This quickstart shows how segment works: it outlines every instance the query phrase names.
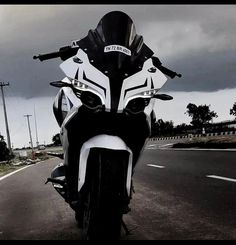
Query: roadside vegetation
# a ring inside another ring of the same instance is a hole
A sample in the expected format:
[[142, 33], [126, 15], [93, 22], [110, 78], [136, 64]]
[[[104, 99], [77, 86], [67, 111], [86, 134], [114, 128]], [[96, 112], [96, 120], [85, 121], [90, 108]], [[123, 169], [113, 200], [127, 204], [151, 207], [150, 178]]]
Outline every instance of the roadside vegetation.
[[185, 114], [191, 118], [190, 124], [182, 123], [174, 127], [173, 121], [163, 121], [162, 119], [158, 119], [154, 116], [152, 116], [152, 120], [151, 137], [164, 137], [185, 136], [191, 134], [201, 134], [203, 135], [207, 133], [216, 133], [223, 132], [236, 131], [236, 101], [232, 108], [230, 109], [229, 114], [235, 117], [235, 119], [231, 121], [227, 121], [223, 122], [213, 123], [213, 119], [218, 117], [217, 113], [211, 110], [210, 109], [210, 105], [197, 105], [190, 103], [187, 105]]
[[204, 137], [188, 138], [183, 142], [174, 144], [172, 147], [173, 148], [200, 148], [223, 149], [235, 149], [236, 147], [236, 136], [234, 135], [231, 135], [227, 136], [212, 136]]
[[11, 164], [7, 163], [5, 164], [1, 164], [0, 162], [0, 177], [2, 177], [2, 176], [7, 174], [18, 169], [22, 167], [23, 166], [15, 166]]
[[34, 149], [33, 153], [32, 151], [33, 150], [29, 149], [14, 150], [13, 153], [14, 154], [10, 154], [3, 136], [0, 135], [0, 177], [1, 177], [11, 172], [28, 165], [34, 164], [38, 162], [46, 160], [53, 157], [53, 156], [48, 155], [47, 152], [53, 152], [60, 153], [62, 150], [60, 146], [56, 145], [50, 145], [52, 146], [46, 148], [44, 147], [42, 151], [39, 147], [39, 149]]

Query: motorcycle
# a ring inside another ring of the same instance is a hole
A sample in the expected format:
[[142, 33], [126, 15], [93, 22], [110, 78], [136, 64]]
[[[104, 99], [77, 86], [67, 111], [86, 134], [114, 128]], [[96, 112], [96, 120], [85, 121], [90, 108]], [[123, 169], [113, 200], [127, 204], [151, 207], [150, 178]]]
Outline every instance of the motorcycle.
[[83, 239], [119, 239], [121, 234], [122, 226], [128, 235], [128, 230], [123, 220], [123, 216], [131, 210], [129, 206], [134, 190], [132, 179], [136, 164], [151, 134], [151, 121], [155, 117], [154, 104], [156, 99], [171, 100], [173, 96], [157, 93], [167, 80], [167, 76], [173, 78], [181, 75], [163, 66], [159, 59], [153, 56], [154, 52], [145, 44], [141, 35], [137, 35], [133, 21], [128, 15], [120, 11], [112, 11], [103, 16], [95, 29], [89, 30], [87, 36], [79, 40], [72, 41], [71, 45], [60, 48], [59, 51], [35, 56], [33, 58], [42, 61], [54, 58], [60, 58], [63, 62], [59, 65], [66, 77], [59, 81], [53, 81], [49, 84], [60, 89], [53, 103], [53, 111], [60, 129], [60, 137], [63, 149], [63, 154], [51, 154], [64, 160], [52, 170], [51, 176], [46, 183], [51, 181], [54, 187], [75, 212], [75, 218], [83, 232]]

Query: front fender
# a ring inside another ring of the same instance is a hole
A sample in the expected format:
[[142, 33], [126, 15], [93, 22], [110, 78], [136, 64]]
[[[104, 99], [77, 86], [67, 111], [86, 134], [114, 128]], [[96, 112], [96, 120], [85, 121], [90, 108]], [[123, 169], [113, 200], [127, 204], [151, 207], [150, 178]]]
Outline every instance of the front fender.
[[129, 161], [128, 165], [127, 174], [126, 186], [128, 195], [130, 195], [131, 181], [132, 168], [133, 154], [132, 152], [125, 143], [122, 139], [116, 136], [107, 135], [103, 134], [104, 135], [99, 135], [92, 138], [85, 142], [82, 146], [80, 153], [79, 167], [78, 182], [78, 191], [80, 191], [85, 181], [86, 171], [87, 162], [90, 151], [90, 149], [95, 148], [102, 148], [116, 150], [123, 150], [129, 152]]

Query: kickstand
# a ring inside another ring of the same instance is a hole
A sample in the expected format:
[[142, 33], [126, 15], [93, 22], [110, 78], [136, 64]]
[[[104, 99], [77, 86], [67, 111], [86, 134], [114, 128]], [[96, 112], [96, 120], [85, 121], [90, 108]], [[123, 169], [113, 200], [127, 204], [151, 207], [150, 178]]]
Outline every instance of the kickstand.
[[122, 218], [122, 225], [125, 231], [126, 235], [130, 235], [131, 233], [129, 229], [127, 227], [124, 221], [123, 220]]

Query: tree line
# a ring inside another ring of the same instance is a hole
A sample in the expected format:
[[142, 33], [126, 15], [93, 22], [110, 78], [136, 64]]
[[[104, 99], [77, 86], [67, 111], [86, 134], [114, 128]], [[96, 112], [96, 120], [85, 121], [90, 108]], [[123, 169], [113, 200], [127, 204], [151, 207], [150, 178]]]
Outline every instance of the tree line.
[[[189, 103], [186, 108], [187, 109], [185, 113], [186, 114], [192, 119], [189, 125], [183, 123], [174, 127], [173, 122], [174, 121], [163, 121], [161, 118], [156, 121], [153, 119], [152, 123], [151, 134], [152, 137], [159, 136], [171, 136], [184, 134], [189, 133], [204, 133], [206, 129], [210, 132], [221, 131], [226, 131], [228, 130], [228, 126], [224, 126], [222, 125], [217, 128], [213, 128], [211, 123], [209, 122], [212, 122], [213, 118], [217, 118], [218, 116], [216, 112], [210, 110], [210, 105], [200, 105], [198, 106], [192, 103]], [[229, 112], [229, 114], [235, 116], [236, 119], [236, 102], [235, 102]]]

